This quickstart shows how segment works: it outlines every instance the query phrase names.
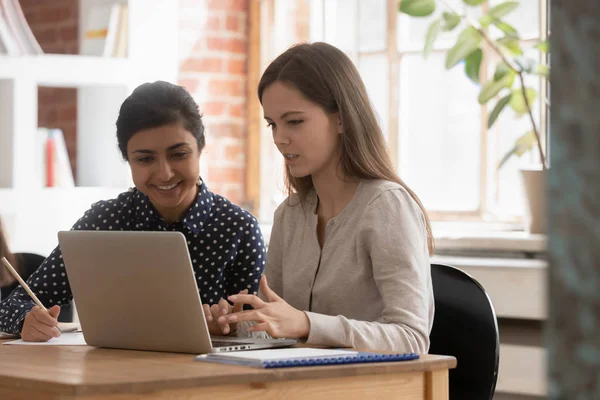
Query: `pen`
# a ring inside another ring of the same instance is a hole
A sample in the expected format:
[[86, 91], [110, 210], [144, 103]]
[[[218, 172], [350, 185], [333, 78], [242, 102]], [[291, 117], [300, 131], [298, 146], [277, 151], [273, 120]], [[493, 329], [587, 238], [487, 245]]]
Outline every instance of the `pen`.
[[[21, 285], [37, 305], [44, 310], [48, 312], [47, 308], [45, 307], [29, 287], [26, 283], [20, 276], [10, 263], [5, 257], [2, 257], [1, 260], [15, 278]], [[56, 327], [58, 328], [60, 332], [60, 328]]]

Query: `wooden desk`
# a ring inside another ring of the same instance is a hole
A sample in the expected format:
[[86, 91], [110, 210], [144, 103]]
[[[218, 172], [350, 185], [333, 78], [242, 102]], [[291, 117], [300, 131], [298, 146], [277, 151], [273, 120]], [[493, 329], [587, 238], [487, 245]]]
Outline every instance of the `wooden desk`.
[[406, 362], [275, 369], [268, 370], [193, 361], [194, 355], [102, 349], [85, 346], [26, 346], [0, 345], [0, 399], [120, 399], [228, 399], [282, 399], [289, 400], [302, 398], [331, 400], [396, 398], [406, 400], [418, 399], [437, 400], [448, 400], [448, 369], [457, 366], [454, 357], [426, 355], [419, 360]]

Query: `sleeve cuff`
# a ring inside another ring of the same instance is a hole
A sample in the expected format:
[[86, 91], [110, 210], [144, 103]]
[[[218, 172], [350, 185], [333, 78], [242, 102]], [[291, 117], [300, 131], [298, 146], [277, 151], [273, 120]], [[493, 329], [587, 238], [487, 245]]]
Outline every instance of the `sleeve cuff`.
[[310, 329], [306, 344], [311, 345], [340, 346], [347, 347], [347, 342], [345, 335], [345, 331], [342, 326], [339, 317], [321, 314], [305, 311], [306, 314], [310, 322]]
[[16, 318], [9, 330], [9, 333], [20, 335], [23, 327], [25, 317], [30, 310], [30, 308], [28, 309], [24, 309]]

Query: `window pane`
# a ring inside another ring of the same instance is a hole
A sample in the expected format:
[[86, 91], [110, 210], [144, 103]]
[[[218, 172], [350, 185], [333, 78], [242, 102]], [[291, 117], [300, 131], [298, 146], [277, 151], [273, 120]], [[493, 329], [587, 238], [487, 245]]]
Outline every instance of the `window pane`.
[[[272, 34], [269, 38], [272, 44], [273, 57], [281, 53], [297, 41], [295, 25], [296, 25], [295, 16], [290, 10], [289, 4], [286, 2], [276, 1], [274, 3], [273, 18], [274, 24], [271, 32]], [[270, 61], [273, 58], [269, 58]]]
[[[261, 115], [261, 123], [262, 123], [260, 144], [261, 148], [260, 165], [261, 176], [260, 183], [260, 203], [259, 218], [261, 222], [272, 222], [274, 209], [284, 200], [284, 165], [282, 157], [273, 143], [271, 130], [267, 128]], [[261, 28], [265, 45], [262, 50], [263, 71], [272, 60], [292, 45], [298, 42], [299, 25], [303, 19], [299, 12], [296, 1], [282, 0], [274, 0], [273, 5], [273, 25], [269, 26], [267, 21], [263, 21]], [[313, 14], [311, 9], [311, 19]]]
[[325, 41], [324, 24], [324, 7], [323, 3], [327, 0], [310, 0], [309, 6], [310, 18], [309, 16], [310, 25], [309, 29], [310, 33], [310, 42]]
[[260, 205], [259, 218], [262, 223], [271, 223], [273, 220], [273, 214], [278, 205], [285, 199], [284, 180], [284, 170], [285, 166], [282, 156], [273, 142], [271, 129], [264, 127], [261, 129], [260, 152], [260, 168], [261, 172], [260, 187]]
[[383, 51], [386, 49], [387, 35], [387, 0], [360, 0], [359, 5], [359, 51]]
[[[514, 27], [519, 33], [521, 38], [526, 39], [536, 38], [539, 37], [539, 23], [540, 17], [539, 0], [521, 0], [518, 8], [502, 19]], [[507, 0], [490, 0], [490, 7], [497, 5], [506, 1]], [[494, 36], [502, 34], [499, 30], [493, 29], [491, 32]]]
[[356, 51], [357, 47], [358, 33], [358, 28], [357, 24], [358, 18], [358, 0], [325, 0], [324, 3], [326, 21], [324, 26], [325, 36], [325, 41], [333, 45], [350, 54]]
[[362, 78], [366, 86], [370, 99], [373, 104], [378, 116], [379, 122], [385, 136], [387, 139], [388, 133], [389, 103], [389, 67], [387, 55], [383, 54], [377, 55], [361, 55], [359, 59], [359, 63], [358, 67]]
[[403, 57], [400, 69], [400, 129], [399, 157], [401, 177], [414, 189], [429, 210], [444, 211], [458, 211], [475, 210], [479, 207], [480, 175], [480, 147], [481, 109], [476, 100], [479, 88], [465, 77], [463, 69], [457, 67], [449, 71], [445, 70], [444, 64], [445, 54], [433, 54], [425, 61], [421, 55], [408, 55]]
[[[402, 13], [398, 13], [397, 25], [398, 29], [397, 34], [398, 50], [422, 50], [425, 43], [425, 39], [430, 23], [440, 17], [444, 11], [450, 11], [441, 2], [437, 1], [437, 6], [435, 11], [431, 16], [422, 18], [411, 17]], [[453, 46], [459, 34], [465, 25], [460, 25], [451, 32], [440, 32], [435, 44], [435, 48], [440, 49], [447, 49]], [[481, 8], [466, 6], [462, 0], [447, 0], [448, 4], [461, 12], [465, 12], [472, 18], [477, 19], [481, 14]]]
[[[528, 116], [517, 117], [511, 108], [507, 107], [500, 116], [490, 132], [490, 140], [491, 154], [489, 171], [497, 177], [497, 185], [491, 199], [493, 202], [491, 206], [494, 213], [501, 217], [523, 215], [524, 207], [522, 186], [519, 168], [540, 162], [537, 152], [537, 147], [534, 147], [534, 151], [526, 153], [520, 158], [513, 156], [498, 170], [498, 163], [507, 152], [514, 147], [516, 140], [527, 132], [532, 130], [532, 126]], [[532, 106], [534, 118], [538, 131], [540, 127], [540, 101], [539, 97], [540, 79], [534, 76], [526, 76], [525, 80], [526, 86], [535, 89], [538, 95]], [[540, 54], [535, 50], [528, 50], [526, 56], [539, 60]], [[488, 104], [488, 110], [492, 109], [497, 101], [493, 100]], [[519, 88], [518, 79], [512, 88]]]

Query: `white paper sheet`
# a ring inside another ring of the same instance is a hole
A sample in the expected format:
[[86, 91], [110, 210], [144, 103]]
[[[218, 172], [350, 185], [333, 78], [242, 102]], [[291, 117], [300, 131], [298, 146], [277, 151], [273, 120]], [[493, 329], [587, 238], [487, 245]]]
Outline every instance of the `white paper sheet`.
[[271, 361], [278, 360], [311, 358], [332, 357], [345, 357], [359, 353], [355, 351], [330, 349], [308, 348], [285, 348], [283, 349], [272, 349], [245, 351], [238, 351], [219, 353], [208, 353], [208, 358], [240, 359], [258, 361]]
[[[79, 323], [75, 323], [71, 322], [72, 323], [59, 322], [58, 324], [58, 328], [60, 329], [62, 333], [73, 332], [81, 332], [81, 328]], [[20, 335], [3, 332], [0, 331], [0, 340], [5, 339], [18, 339]]]
[[6, 342], [3, 344], [8, 345], [23, 345], [46, 346], [53, 346], [76, 345], [87, 345], [84, 339], [82, 332], [73, 332], [69, 333], [63, 333], [59, 338], [53, 338], [46, 342], [26, 342], [20, 339], [18, 340]]

